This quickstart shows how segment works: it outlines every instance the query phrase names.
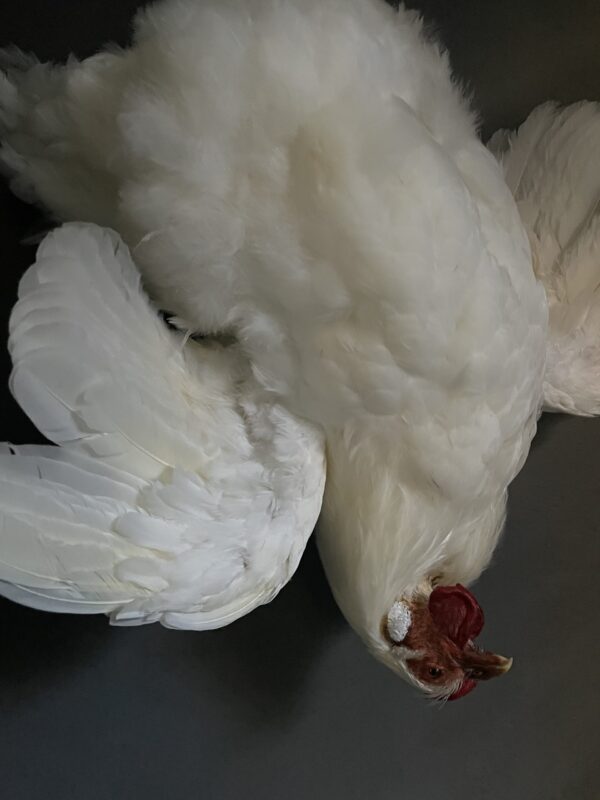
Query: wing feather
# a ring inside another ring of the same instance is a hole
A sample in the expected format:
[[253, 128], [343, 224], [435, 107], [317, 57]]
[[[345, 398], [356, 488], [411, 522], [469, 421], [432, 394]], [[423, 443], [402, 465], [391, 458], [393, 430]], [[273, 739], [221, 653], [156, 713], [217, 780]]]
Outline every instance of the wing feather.
[[171, 627], [209, 628], [225, 624], [273, 597], [294, 572], [319, 512], [324, 482], [323, 442], [319, 433], [261, 396], [239, 351], [186, 342], [182, 334], [169, 331], [143, 292], [139, 275], [117, 235], [91, 225], [68, 225], [48, 236], [40, 248], [36, 264], [24, 275], [11, 319], [9, 344], [14, 366], [10, 385], [19, 404], [55, 446], [0, 446], [0, 594], [35, 608], [74, 613], [109, 613], [115, 625], [159, 621]]

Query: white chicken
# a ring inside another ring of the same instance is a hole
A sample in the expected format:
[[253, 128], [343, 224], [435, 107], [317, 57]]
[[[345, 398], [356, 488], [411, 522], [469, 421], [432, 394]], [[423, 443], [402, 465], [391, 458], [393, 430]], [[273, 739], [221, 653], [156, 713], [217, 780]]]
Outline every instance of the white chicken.
[[[573, 161], [569, 124], [586, 125], [587, 156], [597, 158], [598, 110], [557, 112], [548, 107], [515, 139], [503, 134], [495, 141], [519, 209], [493, 155], [478, 140], [472, 113], [452, 80], [446, 55], [424, 36], [418, 16], [375, 0], [169, 0], [139, 13], [132, 48], [53, 68], [9, 53], [0, 99], [4, 131], [1, 158], [16, 193], [43, 204], [58, 220], [81, 220], [115, 228], [130, 247], [151, 298], [190, 331], [233, 338], [235, 346], [185, 344], [158, 322], [115, 235], [87, 226], [68, 226], [52, 236], [25, 280], [12, 322], [13, 388], [24, 409], [61, 449], [7, 448], [3, 463], [0, 593], [42, 608], [109, 612], [116, 623], [154, 621], [194, 629], [224, 624], [272, 597], [293, 573], [318, 512], [324, 475], [321, 434], [325, 442], [328, 472], [317, 542], [332, 590], [344, 614], [375, 656], [430, 696], [459, 698], [483, 679], [506, 672], [511, 660], [480, 651], [474, 643], [484, 619], [468, 585], [488, 564], [503, 526], [508, 485], [524, 463], [542, 404], [595, 414], [600, 396], [597, 354], [600, 306], [593, 294], [598, 225], [591, 177], [576, 207], [567, 209], [566, 184], [583, 176], [562, 166]], [[534, 273], [530, 246], [519, 208], [535, 243], [540, 276], [551, 292], [550, 370], [546, 371], [548, 305]]]

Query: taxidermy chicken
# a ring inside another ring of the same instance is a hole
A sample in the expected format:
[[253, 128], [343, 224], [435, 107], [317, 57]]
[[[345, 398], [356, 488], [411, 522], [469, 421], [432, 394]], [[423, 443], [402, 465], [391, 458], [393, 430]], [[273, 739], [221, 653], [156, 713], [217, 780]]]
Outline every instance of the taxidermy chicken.
[[[452, 79], [446, 54], [425, 36], [418, 16], [375, 0], [170, 0], [138, 14], [133, 47], [51, 67], [9, 51], [0, 92], [3, 130], [2, 160], [16, 194], [44, 205], [58, 221], [75, 221], [50, 235], [23, 281], [10, 326], [14, 395], [42, 432], [61, 448], [6, 446], [2, 456], [0, 593], [43, 610], [108, 613], [115, 624], [154, 622], [199, 630], [224, 625], [272, 598], [293, 574], [322, 506], [317, 543], [335, 598], [350, 623], [377, 658], [433, 698], [455, 698], [510, 667], [510, 660], [477, 648], [483, 613], [467, 588], [489, 563], [503, 526], [508, 486], [525, 460], [542, 405], [591, 415], [599, 410], [597, 257], [599, 217], [596, 208], [600, 117], [595, 106], [539, 110], [517, 135], [500, 133], [493, 143], [501, 163], [479, 141], [472, 112]], [[180, 330], [168, 330], [157, 309], [171, 314]]]

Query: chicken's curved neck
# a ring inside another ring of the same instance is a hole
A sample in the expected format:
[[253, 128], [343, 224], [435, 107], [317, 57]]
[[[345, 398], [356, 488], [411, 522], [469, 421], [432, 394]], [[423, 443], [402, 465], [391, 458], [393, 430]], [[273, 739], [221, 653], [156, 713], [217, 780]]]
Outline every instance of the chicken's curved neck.
[[466, 506], [464, 499], [442, 494], [435, 486], [426, 484], [410, 473], [410, 464], [387, 437], [349, 438], [343, 433], [328, 436], [328, 472], [324, 504], [317, 537], [320, 554], [337, 602], [350, 623], [364, 639], [377, 638], [382, 617], [399, 597], [410, 598], [421, 591], [430, 579], [441, 574], [445, 583], [468, 583], [476, 578], [487, 564], [495, 546], [503, 522], [505, 495], [503, 489], [494, 495], [482, 495]]

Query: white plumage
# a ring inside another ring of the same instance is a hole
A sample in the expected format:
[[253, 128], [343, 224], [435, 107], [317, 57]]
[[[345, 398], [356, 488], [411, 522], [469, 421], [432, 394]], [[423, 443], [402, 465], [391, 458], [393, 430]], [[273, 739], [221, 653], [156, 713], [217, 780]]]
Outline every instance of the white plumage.
[[579, 103], [565, 108], [548, 103], [535, 110], [516, 133], [498, 131], [490, 143], [503, 165], [507, 182], [517, 202], [522, 219], [530, 235], [535, 271], [545, 286], [548, 298], [550, 320], [544, 395], [545, 409], [584, 415], [600, 414], [600, 108], [597, 103]]
[[[525, 460], [543, 399], [548, 315], [545, 292], [533, 273], [530, 243], [518, 210], [541, 244], [539, 277], [549, 286], [550, 245], [544, 239], [565, 202], [569, 142], [549, 134], [552, 179], [537, 169], [538, 138], [522, 131], [504, 157], [508, 186], [498, 163], [477, 137], [471, 113], [452, 81], [446, 55], [424, 37], [418, 16], [375, 0], [170, 0], [139, 14], [134, 47], [63, 66], [10, 63], [0, 94], [5, 130], [2, 160], [18, 193], [39, 200], [61, 220], [80, 219], [114, 227], [129, 244], [151, 297], [193, 331], [233, 335], [238, 344], [232, 351], [189, 344], [182, 354], [148, 307], [113, 236], [88, 228], [68, 228], [53, 239], [70, 263], [41, 256], [39, 272], [55, 270], [60, 291], [34, 290], [32, 297], [52, 304], [27, 315], [28, 291], [17, 308], [13, 340], [16, 394], [42, 430], [61, 442], [74, 436], [68, 451], [94, 469], [125, 470], [135, 483], [137, 517], [126, 516], [117, 531], [119, 544], [97, 552], [117, 588], [137, 593], [116, 619], [137, 616], [195, 627], [226, 622], [269, 597], [292, 573], [316, 514], [323, 470], [315, 424], [327, 439], [328, 475], [318, 544], [334, 594], [348, 619], [380, 660], [434, 695], [462, 681], [456, 657], [446, 679], [428, 682], [413, 668], [425, 649], [391, 644], [381, 623], [398, 601], [406, 602], [411, 621], [425, 614], [432, 583], [471, 583], [488, 563], [502, 528], [508, 485]], [[573, 336], [569, 299], [552, 287], [550, 370], [546, 377], [547, 403], [557, 405], [552, 385], [569, 394], [571, 380], [554, 354]], [[589, 294], [598, 220], [586, 195], [571, 220], [581, 228], [575, 251], [566, 231], [551, 254], [577, 261], [585, 245], [588, 267], [572, 267]], [[198, 585], [188, 558], [174, 552], [197, 507], [211, 515], [210, 556], [197, 541], [193, 551], [210, 592]], [[238, 542], [258, 535], [278, 552], [259, 566], [257, 543], [247, 568]], [[572, 388], [571, 407], [593, 413], [600, 393], [593, 383]], [[73, 357], [73, 346], [114, 369], [105, 385]], [[170, 574], [161, 557], [137, 556], [130, 548], [154, 549], [158, 540], [177, 566]], [[47, 324], [61, 332], [61, 344], [35, 357]], [[115, 536], [115, 497], [97, 513], [107, 515], [104, 536]], [[581, 328], [588, 344], [598, 329], [596, 306]], [[257, 430], [239, 412], [246, 393], [255, 407]], [[91, 257], [87, 247], [108, 248], [109, 240], [118, 257]], [[53, 401], [57, 394], [70, 408], [77, 398], [77, 422]], [[108, 333], [103, 343], [87, 336], [88, 324]], [[282, 526], [270, 504], [280, 502], [288, 519]], [[253, 377], [240, 385], [230, 375], [247, 369]], [[585, 357], [579, 374], [584, 384], [591, 367]], [[596, 109], [587, 112], [593, 139]], [[80, 316], [79, 297], [93, 307]], [[174, 468], [166, 481], [157, 464]], [[92, 582], [101, 603], [106, 591]], [[112, 470], [104, 480], [123, 482]]]
[[141, 290], [139, 276], [117, 235], [90, 225], [68, 225], [46, 238], [35, 265], [24, 276], [11, 320], [10, 348], [14, 364], [10, 387], [22, 407], [47, 437], [62, 447], [4, 447], [0, 455], [0, 593], [31, 606], [55, 611], [108, 612], [116, 625], [160, 621], [168, 626], [201, 629], [221, 626], [271, 599], [294, 573], [320, 509], [325, 475], [322, 436], [313, 426], [299, 421], [263, 393], [248, 373], [237, 349], [200, 344], [168, 330]]

